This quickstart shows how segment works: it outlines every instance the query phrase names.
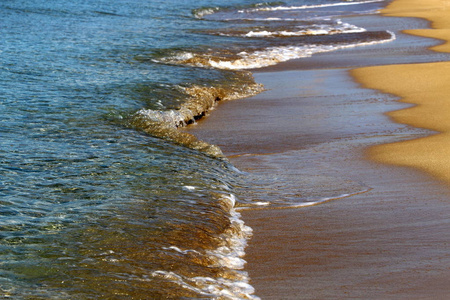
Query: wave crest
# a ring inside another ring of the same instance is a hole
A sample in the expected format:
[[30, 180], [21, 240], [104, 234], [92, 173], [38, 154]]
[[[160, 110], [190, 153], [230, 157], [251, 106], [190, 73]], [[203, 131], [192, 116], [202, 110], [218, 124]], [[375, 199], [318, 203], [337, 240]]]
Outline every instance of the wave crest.
[[297, 10], [301, 10], [317, 8], [322, 8], [333, 7], [344, 6], [353, 5], [366, 4], [380, 2], [384, 1], [382, 0], [366, 0], [368, 1], [342, 2], [334, 3], [320, 4], [314, 5], [292, 6], [283, 6], [265, 7], [242, 10], [238, 11], [241, 13], [251, 12], [262, 11], [280, 11]]
[[246, 72], [236, 73], [235, 83], [224, 87], [203, 86], [195, 85], [188, 87], [180, 87], [186, 96], [186, 101], [183, 102], [178, 109], [163, 110], [145, 109], [141, 109], [134, 114], [131, 119], [131, 125], [136, 128], [156, 137], [165, 139], [190, 148], [198, 150], [215, 157], [224, 157], [219, 147], [207, 143], [199, 140], [194, 136], [186, 132], [178, 130], [179, 127], [184, 127], [195, 122], [206, 115], [220, 101], [234, 100], [255, 95], [263, 91], [263, 86], [254, 82], [252, 75]]
[[229, 51], [216, 51], [215, 53], [201, 52], [196, 53], [192, 52], [185, 52], [177, 53], [161, 58], [159, 62], [170, 64], [230, 70], [240, 70], [261, 68], [274, 65], [285, 61], [312, 56], [313, 54], [334, 51], [334, 50], [364, 46], [388, 42], [395, 39], [395, 34], [391, 32], [388, 31], [384, 32], [362, 32], [364, 36], [349, 42], [345, 39], [350, 37], [350, 35], [359, 33], [348, 33], [346, 36], [342, 34], [342, 41], [329, 44], [301, 44], [297, 45], [291, 44], [276, 45], [261, 49], [250, 50], [233, 53]]
[[192, 15], [196, 18], [201, 19], [205, 17], [206, 16], [219, 12], [224, 11], [230, 11], [242, 9], [260, 9], [279, 6], [283, 4], [285, 2], [280, 1], [276, 1], [274, 2], [263, 2], [249, 5], [245, 6], [238, 6], [232, 7], [234, 6], [226, 7], [203, 7], [196, 9], [192, 10]]

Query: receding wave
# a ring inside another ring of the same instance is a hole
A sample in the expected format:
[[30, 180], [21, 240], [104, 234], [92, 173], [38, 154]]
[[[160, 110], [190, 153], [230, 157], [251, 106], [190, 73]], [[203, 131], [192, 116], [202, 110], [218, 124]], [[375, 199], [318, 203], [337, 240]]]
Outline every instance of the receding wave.
[[215, 52], [198, 53], [183, 51], [158, 59], [163, 63], [193, 66], [197, 67], [214, 68], [230, 70], [239, 70], [260, 68], [269, 66], [293, 59], [308, 57], [312, 56], [313, 54], [333, 51], [341, 49], [363, 46], [387, 42], [394, 40], [396, 36], [391, 32], [366, 32], [363, 40], [347, 43], [343, 42], [327, 44], [309, 44], [270, 46], [262, 49], [242, 51], [235, 53], [229, 50], [219, 50]]
[[335, 176], [330, 176], [304, 172], [297, 174], [259, 174], [243, 173], [242, 186], [237, 185], [235, 189], [241, 198], [246, 200], [239, 203], [239, 209], [261, 209], [303, 207], [317, 205], [328, 201], [345, 198], [351, 196], [367, 192], [372, 189], [363, 183], [343, 178], [339, 178]]

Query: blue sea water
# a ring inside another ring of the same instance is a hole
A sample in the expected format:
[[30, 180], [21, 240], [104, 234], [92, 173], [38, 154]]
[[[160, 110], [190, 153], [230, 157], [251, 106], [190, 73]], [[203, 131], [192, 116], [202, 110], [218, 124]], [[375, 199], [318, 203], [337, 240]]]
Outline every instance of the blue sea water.
[[[243, 98], [261, 92], [264, 88], [254, 82], [249, 70], [321, 52], [392, 40], [389, 32], [370, 32], [339, 20], [347, 14], [372, 12], [383, 4], [379, 1], [358, 1], [314, 0], [263, 3], [252, 0], [179, 1], [107, 0], [3, 0], [0, 5], [0, 294], [7, 299], [178, 299], [182, 298], [257, 299], [244, 268], [243, 251], [252, 231], [242, 221], [235, 207], [250, 207], [258, 203], [246, 198], [255, 185], [266, 186], [271, 179], [252, 178], [233, 167], [216, 147], [178, 130], [201, 117], [219, 101]], [[287, 206], [302, 203], [303, 199], [289, 199], [289, 203], [276, 203]], [[270, 205], [271, 197], [265, 197], [266, 204]]]

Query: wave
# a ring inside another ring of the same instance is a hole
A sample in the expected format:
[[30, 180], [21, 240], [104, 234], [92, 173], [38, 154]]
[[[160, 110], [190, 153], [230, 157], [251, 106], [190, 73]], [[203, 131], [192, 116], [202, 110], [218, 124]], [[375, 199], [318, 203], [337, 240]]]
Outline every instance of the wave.
[[334, 7], [341, 6], [356, 5], [374, 3], [381, 2], [384, 0], [369, 0], [367, 1], [347, 2], [331, 3], [314, 5], [292, 6], [284, 6], [268, 7], [254, 8], [252, 9], [238, 10], [239, 13], [244, 13], [262, 11], [281, 11], [296, 10], [300, 10], [318, 8]]
[[219, 7], [202, 7], [204, 8], [194, 9], [192, 12], [193, 16], [200, 19], [207, 15], [213, 14], [217, 12], [222, 9]]
[[174, 252], [179, 255], [188, 256], [195, 260], [203, 256], [208, 257], [208, 264], [210, 268], [220, 268], [226, 273], [218, 277], [202, 276], [189, 276], [185, 274], [179, 274], [173, 271], [159, 270], [152, 272], [151, 276], [164, 281], [168, 281], [196, 294], [202, 297], [206, 297], [216, 299], [247, 299], [256, 300], [261, 298], [254, 295], [255, 290], [249, 283], [249, 275], [243, 270], [246, 262], [242, 258], [245, 254], [244, 250], [247, 245], [247, 241], [252, 237], [252, 229], [244, 224], [239, 213], [235, 210], [236, 198], [234, 194], [224, 195], [218, 196], [221, 204], [230, 214], [229, 218], [230, 224], [226, 230], [217, 238], [220, 240], [218, 248], [202, 251], [191, 249], [181, 249], [175, 246], [165, 247], [164, 250]]
[[[149, 134], [202, 152], [214, 157], [223, 158], [223, 154], [219, 147], [199, 140], [195, 136], [177, 129], [193, 123], [204, 116], [216, 106], [219, 101], [232, 100], [256, 95], [264, 90], [262, 85], [255, 83], [251, 72], [234, 72], [235, 78], [222, 86], [208, 86], [194, 85], [187, 87], [177, 87], [182, 91], [185, 98], [177, 108], [171, 109], [141, 109], [133, 115], [130, 122], [133, 127]], [[268, 47], [260, 49], [235, 52], [231, 50], [208, 50], [204, 52], [182, 51], [168, 51], [165, 56], [153, 59], [153, 61], [161, 63], [228, 70], [236, 70], [255, 69], [269, 66], [294, 59], [309, 57], [317, 53], [329, 52], [341, 49], [357, 47], [389, 42], [395, 39], [395, 33], [387, 32], [363, 32], [364, 36], [360, 36], [356, 33], [341, 34], [341, 43], [335, 39], [329, 44], [308, 44], [292, 45], [286, 44]], [[346, 42], [347, 39], [354, 42]]]
[[246, 6], [245, 7], [241, 6], [235, 7], [231, 6], [227, 7], [218, 7], [220, 6], [212, 7], [203, 7], [196, 9], [192, 10], [192, 14], [195, 18], [199, 18], [199, 19], [203, 18], [208, 15], [210, 15], [216, 13], [220, 11], [229, 11], [239, 9], [246, 9], [244, 8], [251, 9], [256, 9], [261, 7], [265, 7], [278, 6], [283, 4], [283, 2], [281, 1], [277, 1], [273, 2], [266, 2], [258, 3]]
[[295, 36], [318, 35], [329, 35], [345, 33], [358, 33], [367, 31], [363, 28], [348, 24], [349, 26], [345, 28], [328, 28], [324, 27], [320, 28], [320, 27], [317, 28], [307, 29], [296, 31], [251, 31], [242, 36], [246, 37], [286, 37]]
[[185, 51], [159, 59], [162, 63], [193, 66], [198, 67], [224, 69], [227, 70], [236, 70], [255, 69], [274, 65], [285, 61], [312, 56], [313, 54], [320, 53], [329, 52], [341, 49], [378, 44], [392, 41], [396, 38], [394, 33], [388, 31], [384, 32], [367, 32], [365, 39], [359, 42], [347, 43], [319, 44], [288, 45], [272, 46], [263, 49], [242, 51], [237, 53], [219, 52], [213, 54], [209, 53], [197, 53]]
[[279, 20], [288, 21], [302, 21], [307, 16], [305, 15], [298, 18], [286, 18], [286, 16], [281, 17], [262, 17], [257, 15], [264, 13], [270, 13], [295, 11], [300, 12], [314, 9], [319, 10], [323, 8], [338, 8], [344, 6], [351, 6], [375, 3], [379, 3], [385, 0], [363, 0], [361, 1], [349, 1], [333, 3], [315, 4], [312, 5], [288, 6], [283, 2], [265, 2], [252, 5], [243, 6], [211, 7], [204, 7], [192, 10], [192, 15], [198, 19], [204, 19], [206, 18], [218, 21], [233, 21], [237, 20], [244, 21], [275, 21]]
[[176, 109], [163, 110], [153, 109], [141, 109], [132, 116], [130, 121], [130, 125], [135, 128], [156, 137], [165, 139], [180, 145], [195, 149], [215, 157], [224, 157], [219, 147], [207, 143], [199, 140], [194, 136], [188, 133], [178, 130], [179, 127], [184, 127], [195, 122], [206, 115], [209, 111], [213, 109], [219, 101], [233, 100], [253, 96], [263, 91], [263, 86], [255, 82], [251, 73], [245, 72], [235, 73], [234, 82], [228, 82], [226, 86], [207, 86], [193, 85], [189, 87], [178, 87], [184, 92], [185, 98], [184, 102]]
[[242, 172], [240, 181], [234, 185], [234, 190], [241, 200], [237, 208], [238, 210], [259, 209], [274, 209], [301, 207], [311, 206], [368, 192], [373, 189], [362, 182], [356, 181], [352, 179], [334, 175], [325, 175], [317, 173], [314, 169], [307, 168], [290, 173], [280, 173], [276, 170], [269, 173], [250, 173]]
[[315, 35], [330, 35], [346, 33], [359, 33], [364, 32], [367, 30], [364, 28], [337, 20], [336, 22], [330, 22], [321, 24], [293, 25], [274, 26], [270, 27], [266, 26], [259, 26], [247, 28], [235, 28], [218, 31], [204, 31], [203, 33], [222, 36], [239, 37], [260, 38], [283, 37], [308, 36]]

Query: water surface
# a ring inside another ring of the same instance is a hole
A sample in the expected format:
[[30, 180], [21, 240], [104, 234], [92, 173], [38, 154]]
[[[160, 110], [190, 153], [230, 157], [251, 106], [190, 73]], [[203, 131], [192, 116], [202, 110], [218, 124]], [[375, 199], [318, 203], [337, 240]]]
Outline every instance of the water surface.
[[[341, 21], [344, 15], [373, 13], [384, 2], [319, 0], [261, 3], [253, 0], [213, 1], [122, 1], [44, 0], [22, 1], [4, 0], [0, 5], [0, 137], [0, 291], [5, 298], [22, 299], [150, 299], [166, 298], [231, 299], [257, 299], [244, 268], [244, 250], [252, 230], [244, 224], [235, 208], [261, 206], [261, 200], [250, 197], [251, 189], [258, 189], [266, 206], [290, 206], [313, 200], [298, 196], [275, 202], [262, 188], [273, 182], [273, 178], [259, 178], [240, 172], [224, 158], [219, 148], [179, 130], [202, 117], [220, 101], [236, 100], [264, 91], [247, 69], [258, 68], [327, 51], [390, 41], [395, 37], [388, 31], [372, 31]], [[321, 200], [320, 190], [314, 190], [314, 196]]]

